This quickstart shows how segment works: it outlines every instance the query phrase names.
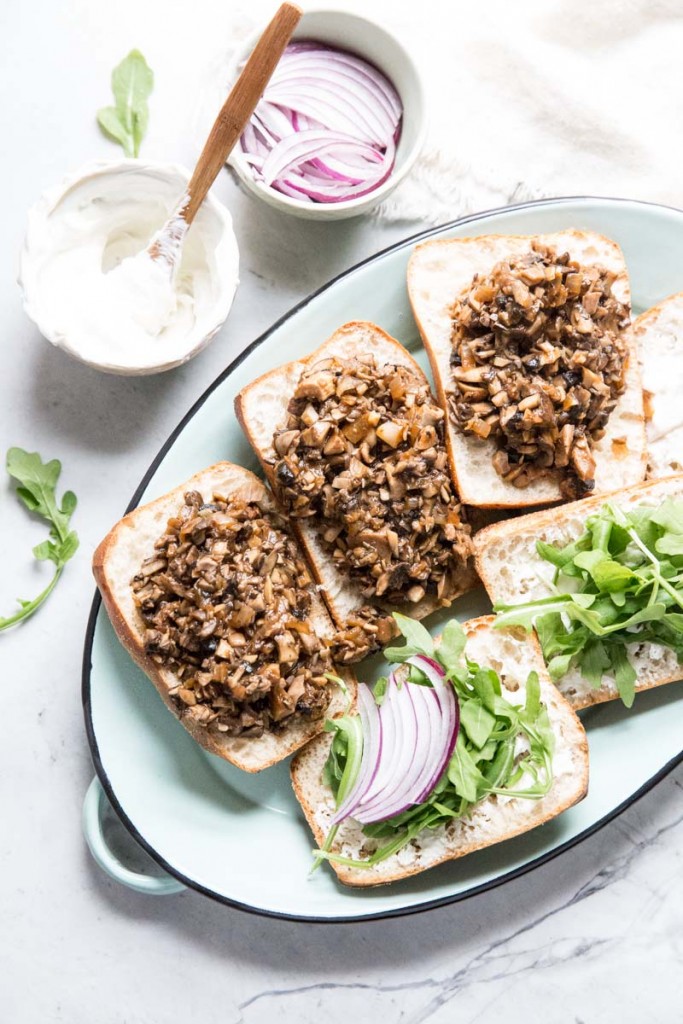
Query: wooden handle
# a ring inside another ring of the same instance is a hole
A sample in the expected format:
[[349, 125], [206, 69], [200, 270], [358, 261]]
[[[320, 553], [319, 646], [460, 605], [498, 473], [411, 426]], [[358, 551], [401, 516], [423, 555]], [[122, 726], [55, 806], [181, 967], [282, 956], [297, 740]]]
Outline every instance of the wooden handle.
[[302, 10], [293, 3], [286, 2], [282, 4], [258, 41], [222, 108], [213, 126], [196, 166], [188, 187], [189, 201], [182, 214], [187, 223], [191, 224], [205, 197], [243, 131], [259, 101], [302, 14]]

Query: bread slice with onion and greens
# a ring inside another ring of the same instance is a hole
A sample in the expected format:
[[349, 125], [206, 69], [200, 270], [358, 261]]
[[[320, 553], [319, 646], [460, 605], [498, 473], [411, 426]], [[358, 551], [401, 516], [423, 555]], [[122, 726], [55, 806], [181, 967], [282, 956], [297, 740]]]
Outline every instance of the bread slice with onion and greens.
[[470, 559], [470, 531], [450, 478], [444, 440], [444, 414], [433, 397], [421, 367], [399, 343], [373, 323], [351, 322], [341, 327], [311, 355], [268, 372], [240, 391], [235, 404], [237, 416], [277, 497], [287, 510], [339, 632], [335, 652], [338, 661], [353, 661], [387, 642], [394, 633], [390, 613], [397, 608], [417, 620], [452, 601], [475, 584]]
[[681, 400], [681, 382], [683, 378], [683, 291], [668, 298], [645, 312], [633, 322], [630, 333], [639, 351], [644, 400], [648, 459], [648, 478], [655, 479], [683, 471], [683, 404]]
[[536, 506], [640, 482], [645, 476], [645, 446], [641, 383], [635, 349], [622, 329], [630, 311], [630, 287], [624, 256], [616, 243], [592, 231], [567, 230], [538, 236], [495, 235], [429, 241], [416, 246], [409, 261], [407, 277], [410, 302], [432, 366], [438, 399], [448, 414], [447, 440], [453, 477], [462, 501], [468, 505], [500, 509]]
[[621, 697], [627, 707], [633, 703], [635, 693], [683, 678], [683, 475], [678, 475], [491, 525], [480, 532], [474, 540], [477, 568], [498, 614], [496, 627], [535, 627], [552, 679], [575, 709]]
[[496, 631], [491, 615], [464, 623], [450, 622], [435, 643], [420, 623], [398, 617], [407, 645], [385, 651], [388, 662], [401, 662], [372, 689], [361, 682], [358, 689], [358, 714], [349, 714], [335, 722], [332, 732], [316, 737], [291, 762], [292, 785], [317, 843], [316, 864], [327, 859], [342, 883], [352, 886], [372, 886], [397, 881], [523, 833], [555, 817], [585, 797], [588, 783], [588, 749], [584, 729], [573, 711], [548, 678], [537, 643], [521, 631]]
[[[224, 461], [201, 471], [169, 493], [133, 510], [114, 526], [94, 553], [93, 572], [116, 635], [156, 688], [168, 708], [202, 747], [248, 772], [257, 772], [283, 759], [323, 729], [325, 718], [340, 714], [348, 699], [324, 677], [332, 668], [327, 645], [334, 627], [311, 579], [300, 549], [262, 481], [246, 470]], [[352, 700], [356, 683], [346, 674]]]

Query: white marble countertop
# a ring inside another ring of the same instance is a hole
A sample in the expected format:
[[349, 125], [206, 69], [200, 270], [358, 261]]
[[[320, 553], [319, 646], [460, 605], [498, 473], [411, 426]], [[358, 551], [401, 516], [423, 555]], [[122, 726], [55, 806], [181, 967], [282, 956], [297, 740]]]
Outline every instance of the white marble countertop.
[[[337, 1024], [379, 1018], [404, 1024], [483, 1021], [666, 1024], [680, 1019], [681, 947], [683, 768], [679, 768], [615, 821], [578, 847], [523, 878], [457, 905], [409, 918], [353, 925], [312, 926], [247, 916], [190, 892], [157, 900], [128, 892], [99, 872], [86, 849], [80, 831], [81, 802], [93, 772], [83, 727], [80, 691], [82, 643], [93, 590], [88, 561], [93, 547], [124, 508], [148, 464], [179, 418], [232, 358], [293, 303], [356, 261], [421, 227], [419, 223], [382, 225], [370, 220], [326, 226], [289, 220], [247, 200], [224, 174], [215, 189], [233, 212], [241, 250], [241, 284], [229, 322], [208, 351], [184, 368], [156, 378], [126, 379], [103, 376], [72, 361], [42, 340], [24, 316], [14, 280], [27, 209], [45, 187], [82, 161], [118, 154], [94, 129], [94, 111], [108, 101], [108, 71], [133, 46], [140, 46], [158, 75], [145, 156], [191, 162], [196, 149], [177, 126], [190, 123], [204, 53], [216, 54], [216, 19], [227, 34], [231, 15], [209, 0], [186, 3], [36, 2], [5, 4], [0, 20], [5, 58], [0, 64], [0, 88], [4, 97], [3, 236], [0, 258], [4, 363], [0, 379], [0, 452], [15, 444], [63, 460], [63, 481], [81, 500], [74, 522], [83, 545], [50, 601], [29, 624], [0, 638], [4, 728], [0, 759], [0, 1018], [10, 1024], [172, 1024], [184, 1018], [219, 1024], [314, 1020]], [[37, 592], [42, 576], [28, 554], [43, 532], [18, 508], [6, 479], [0, 479], [3, 612], [17, 596]], [[194, 33], [186, 61], [173, 64], [188, 30]]]

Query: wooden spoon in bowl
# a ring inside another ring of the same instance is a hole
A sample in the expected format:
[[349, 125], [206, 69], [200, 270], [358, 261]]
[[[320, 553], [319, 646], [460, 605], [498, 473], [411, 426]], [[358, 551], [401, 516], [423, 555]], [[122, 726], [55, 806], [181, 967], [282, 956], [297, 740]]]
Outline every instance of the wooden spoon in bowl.
[[186, 192], [177, 209], [153, 238], [147, 248], [147, 254], [154, 260], [164, 259], [172, 276], [181, 254], [184, 237], [208, 192], [251, 117], [302, 15], [302, 10], [293, 3], [285, 2], [280, 7], [258, 41], [216, 119], [197, 163]]

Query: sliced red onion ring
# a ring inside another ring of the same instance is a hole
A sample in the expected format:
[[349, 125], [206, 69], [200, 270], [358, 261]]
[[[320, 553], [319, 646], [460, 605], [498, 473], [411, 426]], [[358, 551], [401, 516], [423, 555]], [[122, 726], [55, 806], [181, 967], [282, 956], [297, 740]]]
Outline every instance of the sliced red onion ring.
[[407, 663], [421, 670], [432, 684], [433, 691], [440, 705], [443, 729], [439, 738], [439, 749], [443, 749], [443, 762], [439, 765], [435, 764], [433, 772], [416, 802], [422, 802], [435, 786], [450, 758], [456, 743], [459, 730], [459, 703], [452, 685], [444, 682], [445, 672], [439, 663], [432, 659], [422, 655], [417, 655], [407, 659]]
[[[323, 154], [340, 146], [357, 147], [359, 153], [366, 148], [370, 152], [370, 148], [341, 133], [336, 134], [321, 130], [309, 130], [290, 135], [282, 139], [271, 151], [264, 164], [263, 179], [268, 185], [285, 171], [321, 154]], [[377, 172], [376, 164], [369, 164], [373, 177]]]
[[385, 698], [380, 710], [383, 730], [389, 741], [385, 750], [385, 756], [380, 759], [379, 768], [372, 786], [358, 802], [353, 816], [358, 820], [369, 821], [380, 820], [374, 815], [375, 808], [381, 808], [395, 789], [397, 776], [406, 760], [406, 751], [412, 734], [416, 732], [416, 726], [411, 723], [408, 717], [408, 704], [401, 697], [401, 692], [392, 673], [389, 679]]
[[361, 721], [363, 737], [363, 746], [361, 763], [355, 785], [337, 810], [332, 820], [332, 825], [337, 824], [349, 815], [349, 809], [361, 799], [375, 778], [382, 755], [382, 725], [378, 708], [371, 690], [364, 684], [358, 684], [358, 708]]
[[323, 203], [340, 202], [368, 194], [385, 182], [393, 170], [401, 125], [402, 105], [394, 87], [378, 70], [359, 57], [305, 39], [289, 44], [267, 89], [241, 139], [241, 150], [255, 178], [265, 185], [297, 199]]
[[296, 63], [298, 67], [304, 66], [300, 54], [305, 53], [305, 61], [311, 63], [320, 58], [330, 63], [342, 64], [353, 69], [354, 73], [361, 77], [369, 78], [378, 90], [385, 96], [395, 116], [399, 117], [401, 113], [401, 104], [399, 96], [392, 84], [373, 66], [350, 53], [341, 50], [337, 50], [312, 42], [306, 46], [295, 43], [288, 46], [280, 62], [281, 66], [285, 66]]
[[[378, 709], [370, 690], [363, 683], [359, 687], [359, 710], [361, 714], [364, 740], [363, 754], [357, 782], [335, 814], [331, 824], [337, 824], [349, 816], [363, 824], [376, 823], [398, 815], [426, 799], [444, 772], [455, 746], [459, 729], [459, 709], [456, 695], [441, 666], [432, 659], [417, 654], [406, 662], [422, 671], [432, 685], [428, 687], [411, 683], [406, 678], [400, 686], [394, 672], [390, 673], [383, 704]], [[371, 711], [367, 696], [375, 708], [376, 715]], [[382, 741], [378, 743], [376, 737], [378, 732]]]

